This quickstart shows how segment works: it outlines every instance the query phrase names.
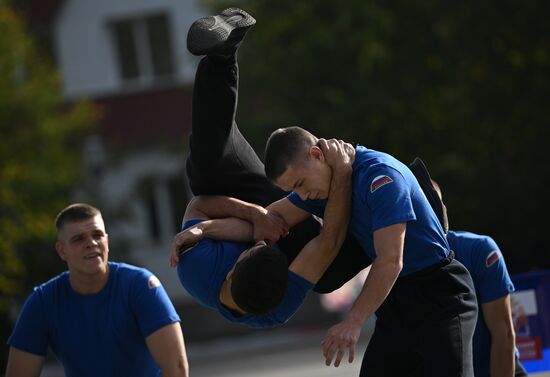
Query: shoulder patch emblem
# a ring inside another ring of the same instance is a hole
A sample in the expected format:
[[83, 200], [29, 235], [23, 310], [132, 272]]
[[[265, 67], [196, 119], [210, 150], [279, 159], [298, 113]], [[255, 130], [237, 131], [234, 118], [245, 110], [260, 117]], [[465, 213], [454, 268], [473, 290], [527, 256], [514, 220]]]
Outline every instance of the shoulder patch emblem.
[[375, 177], [372, 182], [370, 188], [370, 192], [372, 193], [374, 192], [381, 187], [385, 185], [393, 182], [393, 179], [386, 175], [380, 175], [376, 177]]
[[149, 289], [153, 289], [153, 288], [161, 286], [160, 280], [155, 276], [153, 275], [151, 275], [148, 281], [148, 287]]
[[498, 250], [493, 250], [487, 257], [485, 263], [485, 264], [487, 268], [491, 266], [496, 263], [500, 256], [500, 254]]

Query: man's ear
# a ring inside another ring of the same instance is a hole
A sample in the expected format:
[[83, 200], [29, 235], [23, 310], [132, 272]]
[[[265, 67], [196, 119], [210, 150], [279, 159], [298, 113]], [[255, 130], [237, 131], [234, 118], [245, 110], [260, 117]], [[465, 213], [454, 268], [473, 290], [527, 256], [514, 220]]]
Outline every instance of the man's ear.
[[323, 162], [325, 161], [324, 155], [322, 151], [318, 146], [315, 145], [310, 147], [309, 152], [310, 157], [316, 160]]
[[62, 260], [65, 261], [66, 261], [66, 255], [64, 251], [63, 244], [59, 241], [58, 240], [55, 244], [55, 248], [57, 253]]

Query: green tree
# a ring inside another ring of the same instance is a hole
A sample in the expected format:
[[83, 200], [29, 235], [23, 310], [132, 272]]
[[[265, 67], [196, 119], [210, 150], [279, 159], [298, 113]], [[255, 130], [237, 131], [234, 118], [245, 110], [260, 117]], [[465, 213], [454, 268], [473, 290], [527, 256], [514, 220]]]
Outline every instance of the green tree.
[[[400, 0], [395, 2], [351, 0], [342, 5], [322, 0], [308, 2], [255, 0], [245, 0], [238, 5], [251, 12], [258, 21], [240, 52], [241, 84], [238, 120], [245, 134], [252, 136], [255, 147], [261, 151], [270, 132], [279, 127], [298, 124], [324, 137], [336, 136], [391, 153], [403, 161], [410, 161], [417, 155], [422, 156], [444, 189], [453, 227], [493, 235], [507, 256], [513, 271], [542, 267], [550, 268], [550, 254], [543, 236], [549, 223], [543, 209], [550, 208], [550, 199], [545, 190], [550, 183], [550, 170], [548, 166], [550, 62], [550, 25], [546, 20], [550, 5], [543, 1], [514, 2], [493, 0], [475, 3]], [[209, 2], [218, 11], [226, 2]]]
[[[54, 217], [59, 210], [68, 204], [71, 191], [82, 171], [79, 137], [89, 131], [99, 116], [90, 104], [84, 103], [65, 105], [60, 93], [59, 79], [50, 62], [37, 54], [31, 38], [26, 34], [22, 20], [4, 0], [0, 0], [0, 127], [1, 132], [0, 153], [0, 339], [6, 340], [13, 325], [9, 313], [14, 304], [21, 304], [33, 285], [45, 280], [63, 268], [53, 248], [55, 240]], [[5, 365], [6, 353], [2, 352], [0, 356], [0, 365]]]

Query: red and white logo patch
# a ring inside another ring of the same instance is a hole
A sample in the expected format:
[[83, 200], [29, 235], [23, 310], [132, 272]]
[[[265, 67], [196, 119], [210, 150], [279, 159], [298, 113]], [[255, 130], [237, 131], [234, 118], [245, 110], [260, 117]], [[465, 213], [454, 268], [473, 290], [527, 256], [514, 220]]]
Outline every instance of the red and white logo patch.
[[496, 263], [500, 256], [500, 252], [497, 250], [493, 250], [487, 257], [485, 263], [485, 264], [487, 268], [491, 266]]
[[393, 182], [392, 178], [386, 175], [380, 175], [376, 177], [375, 177], [372, 182], [370, 188], [370, 192], [372, 193], [374, 192], [381, 187], [385, 185]]

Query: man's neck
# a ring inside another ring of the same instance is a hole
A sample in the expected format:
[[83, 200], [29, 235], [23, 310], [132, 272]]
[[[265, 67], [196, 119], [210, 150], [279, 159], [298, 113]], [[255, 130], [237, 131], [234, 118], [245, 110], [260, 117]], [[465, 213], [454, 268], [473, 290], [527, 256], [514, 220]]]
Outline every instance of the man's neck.
[[231, 289], [230, 282], [224, 279], [220, 292], [219, 299], [222, 304], [229, 310], [234, 314], [238, 316], [241, 316], [247, 313], [240, 309], [233, 299], [231, 293]]
[[69, 277], [70, 283], [73, 290], [77, 293], [81, 295], [94, 295], [100, 292], [104, 288], [108, 281], [109, 275], [109, 266], [107, 266], [105, 272], [100, 273], [92, 275], [87, 275], [79, 273], [70, 272]]

